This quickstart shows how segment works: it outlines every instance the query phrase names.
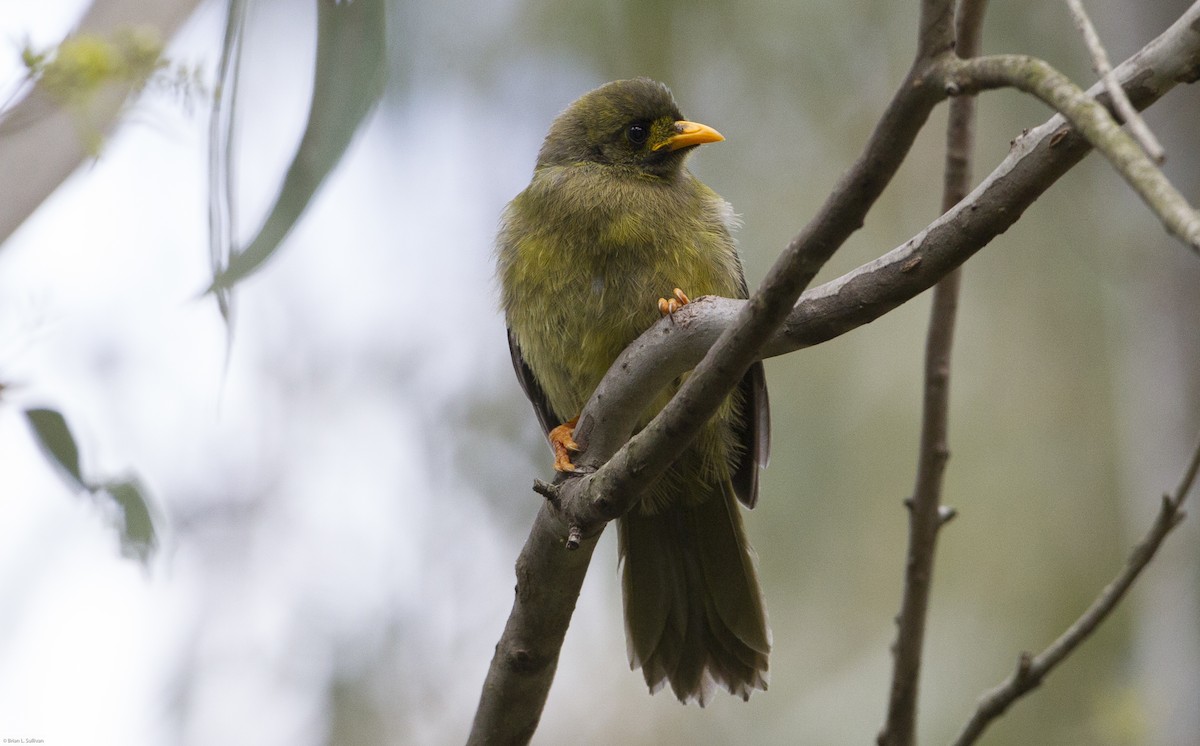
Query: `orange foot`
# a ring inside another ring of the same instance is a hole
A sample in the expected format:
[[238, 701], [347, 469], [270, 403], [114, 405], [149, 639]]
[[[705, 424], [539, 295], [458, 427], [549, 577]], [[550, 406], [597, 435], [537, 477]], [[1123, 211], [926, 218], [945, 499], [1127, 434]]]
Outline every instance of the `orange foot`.
[[674, 297], [670, 299], [662, 298], [658, 299], [658, 309], [663, 316], [672, 314], [690, 302], [688, 296], [679, 288], [674, 288], [673, 293]]
[[580, 451], [580, 446], [573, 440], [573, 432], [578, 420], [578, 415], [567, 422], [552, 429], [548, 435], [555, 456], [554, 469], [560, 472], [574, 472], [575, 468], [570, 459], [570, 453]]

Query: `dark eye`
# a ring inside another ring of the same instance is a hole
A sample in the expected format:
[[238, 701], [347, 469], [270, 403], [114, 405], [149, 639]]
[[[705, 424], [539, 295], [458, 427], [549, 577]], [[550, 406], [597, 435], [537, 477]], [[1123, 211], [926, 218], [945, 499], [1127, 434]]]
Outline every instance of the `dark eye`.
[[630, 143], [640, 146], [646, 142], [649, 136], [649, 128], [644, 124], [640, 123], [636, 123], [628, 126], [626, 130], [626, 136]]

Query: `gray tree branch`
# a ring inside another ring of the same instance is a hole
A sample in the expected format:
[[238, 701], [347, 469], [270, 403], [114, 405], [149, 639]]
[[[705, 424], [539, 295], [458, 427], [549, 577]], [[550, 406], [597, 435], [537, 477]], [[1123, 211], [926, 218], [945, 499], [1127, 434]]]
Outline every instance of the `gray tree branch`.
[[[876, 741], [882, 746], [908, 746], [914, 742], [925, 631], [939, 529], [952, 514], [941, 512], [942, 479], [949, 456], [948, 434], [950, 368], [962, 267], [950, 271], [934, 286], [925, 353], [924, 391], [921, 430], [914, 490], [906, 504], [909, 509], [909, 538], [901, 606], [896, 618], [897, 634], [893, 649], [893, 672], [886, 721]], [[975, 125], [975, 100], [968, 94], [951, 100], [947, 128], [942, 211], [948, 211], [964, 199], [970, 189]], [[955, 21], [956, 53], [964, 59], [978, 55], [987, 0], [960, 0]]]
[[1081, 0], [1066, 0], [1077, 27], [1080, 31], [1093, 62], [1093, 67], [1103, 80], [1106, 90], [1112, 98], [1116, 113], [1129, 126], [1130, 132], [1153, 162], [1157, 164], [1163, 163], [1165, 156], [1162, 146], [1127, 97], [1115, 77], [1106, 51], [1095, 28], [1085, 10]]
[[[97, 135], [107, 135], [118, 122], [127, 98], [138, 88], [134, 82], [113, 82], [97, 93], [88, 106], [86, 127], [81, 127], [80, 112], [58, 100], [38, 85], [8, 111], [0, 123], [0, 246], [24, 221], [90, 154], [85, 128]], [[200, 0], [164, 0], [148, 3], [137, 0], [94, 0], [74, 32], [108, 36], [123, 28], [150, 27], [160, 34], [164, 46]]]
[[1167, 230], [1200, 255], [1200, 217], [1135, 140], [1116, 122], [1110, 110], [1045, 62], [1037, 59], [1020, 55], [996, 55], [964, 61], [957, 73], [962, 76], [956, 86], [964, 92], [975, 92], [993, 88], [1012, 87], [1035, 96], [1057, 111], [1107, 159], [1161, 221]]

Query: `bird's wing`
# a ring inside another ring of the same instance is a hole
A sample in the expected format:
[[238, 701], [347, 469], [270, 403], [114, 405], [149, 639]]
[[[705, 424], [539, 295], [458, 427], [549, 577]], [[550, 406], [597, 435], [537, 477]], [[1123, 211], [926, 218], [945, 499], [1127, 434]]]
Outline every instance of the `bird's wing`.
[[760, 466], [765, 466], [769, 459], [770, 443], [770, 424], [769, 401], [763, 363], [757, 360], [747, 371], [738, 386], [742, 405], [742, 416], [734, 420], [735, 437], [742, 447], [741, 456], [731, 477], [737, 499], [750, 509], [757, 503]]
[[[742, 401], [742, 416], [734, 423], [736, 442], [742, 445], [742, 454], [733, 472], [732, 481], [738, 500], [750, 509], [757, 503], [759, 468], [766, 465], [769, 459], [770, 443], [770, 423], [769, 400], [766, 384], [764, 367], [762, 361], [756, 361], [747, 371], [738, 386], [739, 396]], [[743, 273], [739, 271], [738, 281], [739, 297], [748, 298], [748, 286]]]
[[533, 372], [524, 359], [520, 348], [511, 329], [508, 329], [507, 335], [512, 363], [519, 382], [525, 394], [532, 404], [538, 419], [545, 433], [549, 433], [551, 429], [561, 424], [550, 405], [546, 394]]

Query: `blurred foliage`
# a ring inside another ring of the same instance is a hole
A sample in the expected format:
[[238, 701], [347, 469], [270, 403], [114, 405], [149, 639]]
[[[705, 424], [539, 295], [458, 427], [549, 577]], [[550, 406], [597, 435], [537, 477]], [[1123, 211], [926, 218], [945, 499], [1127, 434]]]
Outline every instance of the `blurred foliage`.
[[[385, 81], [385, 52], [386, 30], [384, 0], [357, 0], [353, 2], [334, 2], [327, 0], [318, 3], [316, 60], [311, 102], [305, 130], [273, 205], [257, 235], [244, 247], [233, 251], [226, 266], [215, 276], [210, 291], [226, 290], [254, 271], [273, 254], [301, 216], [324, 180], [338, 164], [354, 136], [382, 93]], [[229, 45], [237, 43], [237, 35], [227, 33], [225, 56], [229, 56]], [[243, 3], [230, 3], [230, 14], [241, 12]], [[232, 113], [227, 121], [234, 127]], [[236, 87], [228, 86], [230, 96]], [[219, 149], [215, 140], [210, 147]]]
[[36, 51], [27, 43], [22, 50], [22, 59], [27, 69], [28, 78], [33, 81], [40, 81], [48, 92], [66, 102], [81, 104], [94, 95], [102, 85], [117, 82], [140, 86], [153, 74], [167, 66], [167, 62], [161, 59], [164, 44], [159, 33], [153, 27], [123, 28], [110, 39], [95, 34], [83, 33], [71, 36], [52, 49]]
[[78, 447], [64, 417], [57, 411], [43, 408], [25, 410], [26, 418], [32, 428], [38, 443], [56, 466], [64, 471], [66, 476], [73, 480], [75, 487], [84, 487], [84, 482], [80, 468]]
[[120, 532], [122, 551], [125, 556], [134, 558], [145, 564], [151, 560], [158, 546], [158, 538], [143, 484], [135, 477], [104, 482], [94, 489], [108, 494], [118, 507], [121, 515]]
[[[71, 108], [77, 116], [90, 153], [97, 156], [103, 144], [101, 133], [89, 124], [89, 106], [97, 94], [108, 85], [126, 85], [138, 91], [148, 87], [170, 90], [190, 107], [194, 100], [208, 95], [200, 66], [172, 60], [164, 56], [165, 42], [158, 30], [151, 26], [125, 26], [110, 34], [80, 33], [69, 36], [55, 46], [36, 49], [28, 40], [21, 46], [20, 57], [25, 70], [25, 82], [37, 85], [54, 99]], [[0, 121], [6, 113], [0, 109]]]
[[30, 408], [23, 412], [38, 445], [63, 476], [72, 492], [86, 491], [95, 497], [104, 499], [117, 512], [114, 521], [120, 538], [123, 554], [146, 564], [151, 560], [158, 544], [158, 538], [143, 485], [136, 477], [98, 482], [84, 478], [80, 465], [79, 447], [63, 415], [56, 410], [45, 408]]

